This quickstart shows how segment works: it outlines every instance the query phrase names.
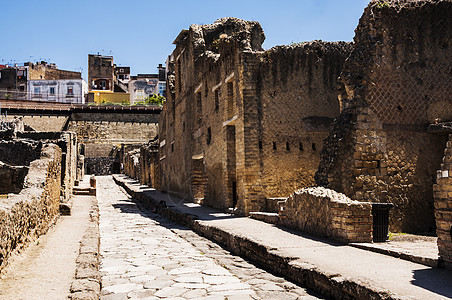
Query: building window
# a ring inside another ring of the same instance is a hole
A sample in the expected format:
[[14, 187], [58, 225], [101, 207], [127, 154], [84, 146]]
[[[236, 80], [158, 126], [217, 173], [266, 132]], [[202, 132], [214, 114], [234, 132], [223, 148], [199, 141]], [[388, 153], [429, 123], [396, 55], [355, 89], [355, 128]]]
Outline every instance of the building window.
[[181, 91], [182, 84], [181, 75], [181, 65], [180, 60], [178, 60], [177, 65], [177, 74], [178, 86], [178, 90], [180, 94]]
[[36, 97], [40, 97], [41, 96], [40, 91], [40, 87], [34, 87], [34, 96]]
[[227, 83], [227, 93], [228, 105], [227, 109], [228, 115], [228, 119], [232, 118], [234, 114], [234, 98], [233, 83], [232, 81]]
[[197, 105], [197, 114], [198, 122], [200, 122], [202, 118], [202, 97], [201, 92], [197, 92], [199, 93], [196, 93]]
[[101, 89], [104, 90], [106, 89], [106, 82], [107, 81], [103, 80], [101, 82], [100, 80]]
[[315, 151], [316, 151], [316, 144], [314, 143], [312, 143], [312, 150]]
[[158, 92], [159, 94], [164, 96], [166, 93], [166, 83], [164, 82], [160, 82], [158, 85], [158, 90], [159, 88]]
[[55, 95], [55, 87], [50, 87], [49, 92], [50, 95]]
[[289, 151], [290, 149], [290, 143], [288, 142], [286, 142], [286, 150]]
[[273, 142], [273, 150], [277, 150], [277, 147], [276, 142]]
[[305, 150], [303, 148], [303, 143], [301, 142], [299, 142], [299, 150], [301, 151]]
[[74, 95], [73, 91], [73, 87], [72, 86], [68, 86], [67, 89], [67, 96], [73, 96]]
[[219, 107], [219, 91], [217, 88], [215, 91], [214, 105], [215, 103], [215, 111], [218, 111]]
[[136, 100], [140, 101], [144, 101], [145, 99], [145, 95], [144, 90], [136, 90]]
[[263, 145], [262, 141], [259, 141], [258, 143], [259, 149], [263, 150], [261, 149], [263, 149]]
[[100, 59], [96, 58], [94, 60], [94, 65], [99, 65], [99, 60]]
[[207, 134], [206, 141], [207, 145], [210, 145], [211, 143], [211, 130], [210, 126], [207, 130]]

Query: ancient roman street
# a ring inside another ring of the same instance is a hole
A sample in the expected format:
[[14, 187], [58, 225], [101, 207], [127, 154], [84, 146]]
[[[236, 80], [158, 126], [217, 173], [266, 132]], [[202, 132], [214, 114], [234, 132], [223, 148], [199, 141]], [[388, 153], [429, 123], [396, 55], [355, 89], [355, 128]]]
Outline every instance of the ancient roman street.
[[[452, 299], [452, 0], [374, 0], [232, 1], [219, 5], [214, 1], [89, 1], [23, 0], [2, 2], [0, 71], [0, 300], [57, 299], [87, 300], [156, 299], [363, 299]], [[61, 30], [52, 35], [29, 34], [40, 27]]]
[[139, 205], [124, 193], [120, 189], [110, 177], [98, 177], [97, 183], [99, 204], [100, 250], [101, 257], [102, 299], [122, 299], [135, 298], [158, 299], [164, 298], [181, 299], [317, 299], [306, 294], [306, 290], [256, 267], [239, 257], [232, 255], [214, 243], [197, 235], [187, 228], [178, 225]]

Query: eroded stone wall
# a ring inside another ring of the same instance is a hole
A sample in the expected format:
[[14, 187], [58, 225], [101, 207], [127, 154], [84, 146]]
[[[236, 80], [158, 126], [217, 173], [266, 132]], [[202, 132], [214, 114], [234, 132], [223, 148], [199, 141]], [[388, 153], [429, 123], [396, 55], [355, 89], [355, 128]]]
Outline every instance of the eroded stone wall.
[[44, 144], [40, 153], [40, 158], [28, 162], [29, 170], [25, 178], [23, 188], [18, 194], [10, 194], [0, 197], [0, 240], [0, 270], [5, 266], [9, 257], [14, 251], [23, 247], [38, 236], [43, 234], [48, 230], [49, 226], [58, 214], [60, 201], [61, 169], [61, 159], [62, 153], [60, 148], [54, 144]]
[[423, 1], [372, 1], [366, 9], [356, 30], [354, 50], [346, 61], [340, 78], [341, 90], [339, 97], [342, 111], [325, 143], [316, 179], [317, 183], [341, 192], [355, 200], [378, 202], [390, 202], [394, 204], [390, 219], [390, 230], [422, 233], [432, 232], [435, 226], [433, 210], [433, 185], [436, 171], [439, 167], [446, 139], [442, 136], [432, 136], [427, 131], [428, 124], [440, 119], [452, 118], [450, 110], [452, 75], [449, 71], [452, 54], [448, 49], [452, 43], [452, 3], [448, 1]]
[[163, 190], [222, 209], [233, 208], [242, 213], [266, 210], [266, 198], [287, 196], [296, 190], [314, 184], [314, 173], [317, 168], [322, 141], [327, 135], [332, 119], [340, 113], [336, 95], [336, 80], [345, 59], [351, 50], [350, 43], [329, 43], [318, 41], [291, 46], [276, 47], [264, 53], [260, 44], [265, 37], [259, 23], [225, 17], [210, 25], [192, 25], [189, 30], [182, 31], [176, 39], [168, 76], [168, 98], [159, 123], [160, 157]]
[[280, 202], [279, 219], [279, 223], [282, 225], [343, 242], [372, 242], [372, 204], [368, 202], [353, 201], [343, 194], [321, 187], [314, 187], [299, 190], [289, 197], [286, 201]]
[[259, 150], [262, 172], [262, 184], [266, 198], [288, 196], [298, 189], [314, 185], [314, 175], [318, 167], [323, 141], [328, 135], [332, 121], [339, 115], [339, 104], [337, 100], [337, 79], [340, 74], [344, 62], [352, 49], [352, 43], [313, 41], [290, 46], [279, 46], [266, 51], [262, 56], [262, 61], [259, 66], [258, 75], [258, 106], [261, 112], [256, 125], [259, 130]]
[[438, 237], [438, 242], [439, 255], [444, 262], [447, 268], [452, 269], [452, 134], [449, 134], [449, 139], [447, 143], [447, 146], [444, 152], [444, 157], [441, 165], [441, 169], [437, 171], [437, 181], [433, 188], [434, 192], [436, 225], [436, 233]]

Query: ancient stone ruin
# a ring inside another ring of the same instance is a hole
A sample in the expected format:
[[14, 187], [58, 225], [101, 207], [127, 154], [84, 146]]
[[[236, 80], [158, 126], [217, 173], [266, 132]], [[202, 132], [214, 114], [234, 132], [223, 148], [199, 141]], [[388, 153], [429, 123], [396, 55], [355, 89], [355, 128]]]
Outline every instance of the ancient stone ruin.
[[226, 17], [210, 25], [192, 25], [189, 30], [183, 30], [175, 40], [176, 48], [171, 56], [169, 83], [170, 90], [165, 110], [161, 115], [159, 131], [162, 178], [162, 189], [177, 195], [190, 195], [195, 201], [223, 209], [232, 208], [243, 213], [254, 211], [269, 210], [269, 199], [289, 195], [300, 188], [312, 185], [319, 161], [322, 142], [327, 135], [333, 118], [339, 116], [339, 107], [336, 94], [336, 79], [342, 69], [342, 65], [352, 48], [350, 43], [317, 41], [290, 46], [282, 46], [263, 51], [260, 44], [265, 40], [260, 24]]
[[0, 142], [0, 237], [0, 271], [6, 264], [9, 256], [15, 251], [22, 248], [37, 237], [45, 233], [60, 213], [71, 213], [68, 204], [76, 177], [77, 142], [74, 133], [65, 132], [31, 132], [17, 131], [24, 127], [14, 126], [6, 131], [1, 131], [2, 138]]
[[[436, 228], [441, 255], [447, 264], [451, 259], [451, 223], [448, 176], [448, 150], [444, 151], [451, 127], [444, 122], [451, 121], [451, 55], [452, 1], [395, 1], [371, 1], [360, 20], [353, 43], [316, 41], [287, 46], [279, 46], [263, 52], [261, 45], [265, 37], [260, 24], [232, 18], [221, 19], [210, 25], [193, 25], [187, 30], [182, 30], [174, 42], [176, 48], [170, 57], [168, 81], [168, 98], [159, 123], [159, 173], [162, 190], [200, 203], [245, 214], [255, 211], [279, 212], [279, 222], [344, 241], [362, 241], [371, 239], [369, 232], [375, 232], [370, 219], [385, 204], [392, 208], [388, 223], [390, 231], [434, 234]], [[295, 191], [314, 185], [322, 186], [344, 195], [346, 210], [352, 211], [356, 201], [366, 221], [360, 222], [339, 218], [353, 234], [338, 233], [339, 223], [318, 224], [330, 218], [312, 212], [321, 207], [336, 207], [334, 198], [324, 197], [315, 205], [308, 205], [311, 190]], [[135, 151], [135, 170], [141, 168], [140, 156], [146, 152]], [[140, 171], [134, 175], [142, 179], [143, 175]]]

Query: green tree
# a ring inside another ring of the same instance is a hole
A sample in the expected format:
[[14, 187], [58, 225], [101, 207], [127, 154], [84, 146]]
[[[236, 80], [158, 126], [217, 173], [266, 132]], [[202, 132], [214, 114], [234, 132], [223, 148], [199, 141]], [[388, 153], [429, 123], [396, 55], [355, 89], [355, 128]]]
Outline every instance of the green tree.
[[149, 105], [162, 106], [164, 101], [167, 99], [163, 96], [154, 94], [145, 99], [145, 103]]

